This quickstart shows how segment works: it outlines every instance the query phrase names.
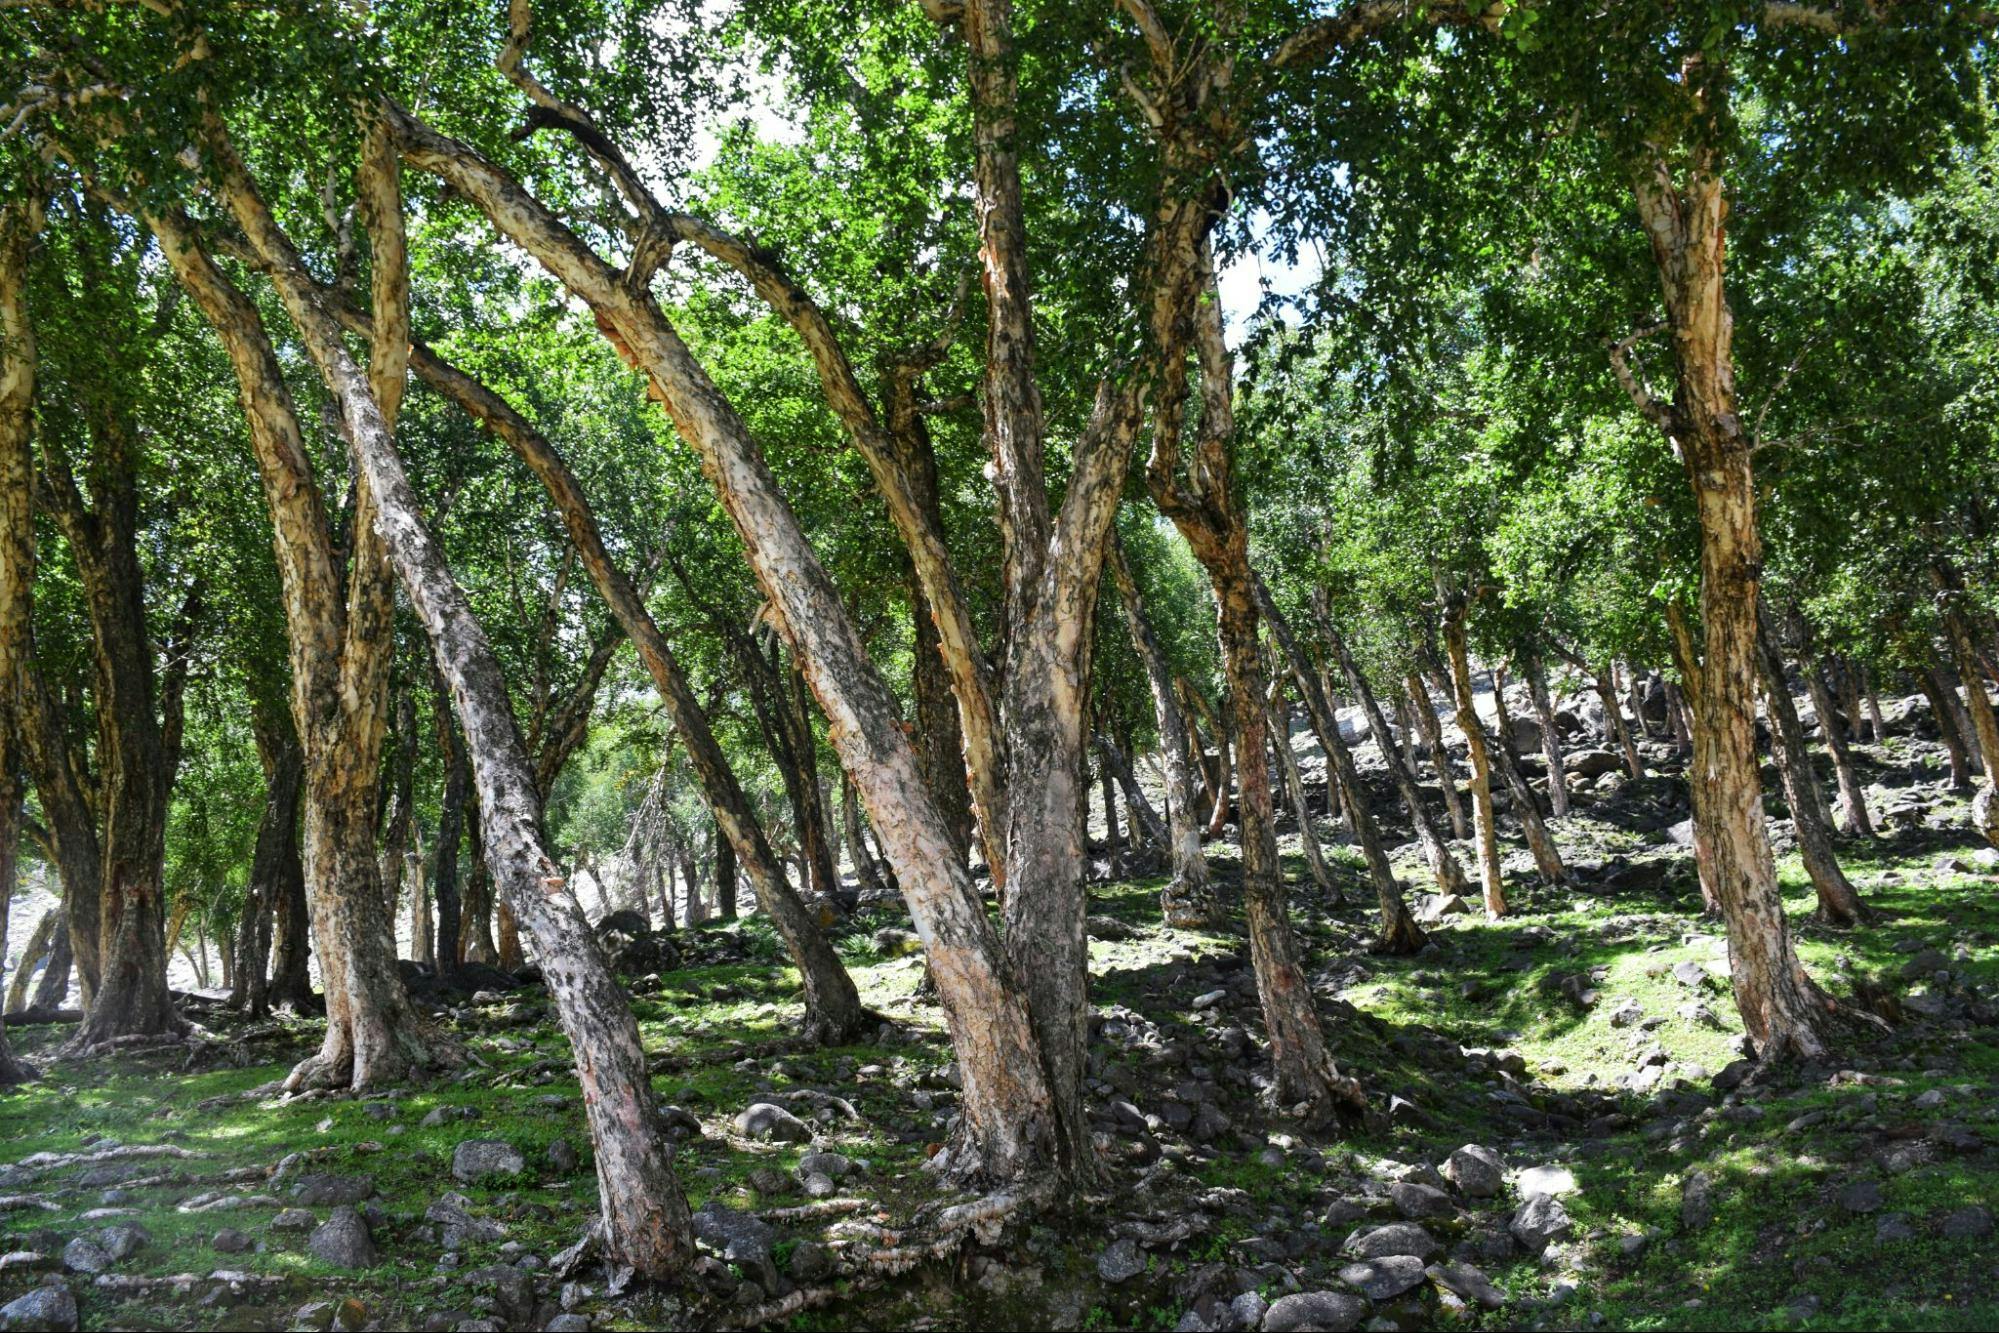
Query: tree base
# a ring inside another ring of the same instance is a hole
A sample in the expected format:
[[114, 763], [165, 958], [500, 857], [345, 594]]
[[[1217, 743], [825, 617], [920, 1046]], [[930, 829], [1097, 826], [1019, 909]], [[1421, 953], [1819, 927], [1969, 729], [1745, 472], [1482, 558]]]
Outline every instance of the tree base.
[[365, 1063], [369, 1074], [363, 1079], [356, 1080], [357, 1061], [350, 1043], [337, 1050], [324, 1049], [296, 1064], [281, 1085], [286, 1092], [321, 1090], [367, 1091], [461, 1068], [465, 1062], [465, 1051], [456, 1040], [424, 1024], [395, 1036], [393, 1051], [377, 1053]]
[[1191, 885], [1184, 878], [1176, 877], [1161, 892], [1160, 903], [1164, 924], [1174, 929], [1197, 930], [1208, 929], [1223, 923], [1224, 915], [1210, 884]]
[[1999, 848], [1999, 790], [1989, 781], [1982, 785], [1973, 800], [1971, 808], [1972, 825], [1990, 845]]
[[1371, 944], [1370, 951], [1378, 955], [1395, 956], [1409, 956], [1420, 952], [1428, 943], [1428, 936], [1415, 922], [1412, 916], [1405, 910], [1399, 913], [1393, 925], [1384, 929]]

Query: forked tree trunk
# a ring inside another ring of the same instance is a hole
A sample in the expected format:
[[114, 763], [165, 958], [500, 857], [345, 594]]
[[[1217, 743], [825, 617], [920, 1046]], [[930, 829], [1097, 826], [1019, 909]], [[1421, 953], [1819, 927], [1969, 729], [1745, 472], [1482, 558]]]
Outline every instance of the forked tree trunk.
[[[1694, 716], [1694, 818], [1707, 831], [1713, 858], [1714, 884], [1728, 928], [1734, 993], [1746, 1030], [1763, 1058], [1828, 1056], [1835, 1005], [1805, 972], [1785, 922], [1764, 817], [1755, 737], [1759, 580], [1763, 562], [1749, 441], [1742, 428], [1733, 379], [1732, 322], [1723, 287], [1725, 189], [1703, 149], [1677, 182], [1663, 162], [1647, 163], [1634, 178], [1634, 195], [1658, 265], [1672, 337], [1677, 386], [1670, 408], [1639, 391], [1633, 396], [1680, 453], [1695, 501], [1701, 536], [1700, 606], [1703, 646], [1688, 681]], [[1722, 70], [1701, 71], [1702, 97], [1724, 97]], [[1683, 624], [1675, 636], [1691, 639]]]
[[1849, 926], [1860, 924], [1866, 913], [1856, 890], [1845, 876], [1833, 848], [1831, 820], [1813, 770], [1804, 732], [1784, 677], [1782, 662], [1770, 640], [1766, 623], [1759, 638], [1759, 656], [1766, 708], [1774, 735], [1772, 751], [1784, 785], [1804, 866], [1817, 892], [1820, 917], [1830, 925]]
[[1472, 773], [1471, 790], [1483, 902], [1488, 918], [1496, 920], [1508, 911], [1504, 893], [1491, 788], [1492, 764], [1482, 725], [1477, 717], [1461, 606], [1447, 598], [1443, 632], [1451, 683], [1456, 702], [1456, 721], [1466, 740]]
[[[671, 1167], [671, 1149], [658, 1130], [658, 1112], [636, 1024], [579, 905], [546, 849], [534, 771], [521, 741], [499, 662], [425, 526], [376, 396], [347, 351], [337, 324], [319, 303], [309, 277], [226, 144], [214, 144], [229, 208], [272, 274], [273, 283], [341, 412], [352, 459], [375, 498], [381, 536], [419, 621], [424, 625], [464, 730], [488, 851], [505, 898], [532, 936], [576, 1064], [596, 1160], [603, 1242], [609, 1258], [653, 1279], [678, 1278], [692, 1258], [689, 1214]], [[400, 224], [400, 200], [391, 165], [377, 208]]]
[[1127, 630], [1147, 673], [1164, 773], [1172, 878], [1161, 894], [1161, 911], [1168, 926], [1193, 930], [1214, 924], [1220, 917], [1202, 847], [1191, 745], [1187, 723], [1176, 696], [1171, 665], [1147, 614], [1144, 600], [1125, 558], [1122, 545], [1114, 535], [1106, 564], [1117, 588]]
[[399, 114], [398, 125], [408, 159], [442, 177], [591, 307], [615, 342], [646, 373], [652, 390], [681, 433], [697, 450], [786, 634], [801, 652], [809, 682], [829, 720], [829, 732], [879, 831], [921, 935], [964, 1078], [962, 1140], [953, 1150], [953, 1168], [1009, 1181], [1058, 1161], [1057, 1103], [1080, 1119], [1080, 1089], [1054, 1085], [1020, 995], [1002, 974], [1000, 947], [971, 880], [956, 856], [952, 832], [930, 796], [892, 695], [870, 661], [839, 595], [739, 416], [706, 375], [655, 304], [594, 255], [517, 184], [468, 149]]
[[1368, 681], [1332, 621], [1322, 593], [1315, 593], [1314, 607], [1322, 637], [1329, 642], [1380, 743], [1384, 757], [1441, 893], [1461, 896], [1471, 892], [1469, 881], [1453, 853], [1437, 832], [1422, 801], [1413, 769], [1391, 740], [1391, 732]]
[[[1419, 672], [1411, 670], [1404, 685], [1416, 721], [1440, 784], [1455, 839], [1464, 840], [1472, 837], [1472, 829], [1460, 796], [1431, 693]], [[1454, 698], [1454, 694], [1447, 692], [1446, 699]]]

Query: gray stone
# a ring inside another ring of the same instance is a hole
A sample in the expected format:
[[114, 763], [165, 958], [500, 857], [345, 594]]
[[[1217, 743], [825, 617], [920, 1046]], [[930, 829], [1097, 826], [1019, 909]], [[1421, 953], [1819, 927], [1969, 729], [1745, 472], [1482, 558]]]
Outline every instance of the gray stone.
[[514, 1176], [524, 1172], [526, 1164], [523, 1154], [504, 1140], [483, 1139], [460, 1142], [454, 1149], [451, 1166], [452, 1178], [465, 1183], [473, 1183], [492, 1176]]
[[1713, 1185], [1712, 1179], [1703, 1172], [1695, 1171], [1688, 1174], [1682, 1185], [1681, 1219], [1683, 1227], [1689, 1230], [1698, 1230], [1707, 1226], [1714, 1218]]
[[309, 1237], [308, 1249], [318, 1259], [333, 1266], [351, 1269], [373, 1267], [379, 1260], [366, 1220], [351, 1207], [343, 1206], [334, 1210], [326, 1222], [319, 1226]]
[[1519, 1173], [1515, 1183], [1523, 1198], [1538, 1194], [1556, 1197], [1576, 1192], [1578, 1184], [1572, 1172], [1563, 1166], [1544, 1165], [1526, 1169]]
[[711, 1200], [691, 1217], [696, 1238], [728, 1262], [754, 1264], [763, 1269], [770, 1266], [775, 1233], [770, 1226], [754, 1216], [734, 1210], [717, 1200]]
[[1398, 1212], [1412, 1220], [1450, 1216], [1456, 1210], [1449, 1196], [1442, 1190], [1430, 1185], [1411, 1181], [1401, 1181], [1391, 1186], [1391, 1199]]
[[830, 1197], [838, 1192], [838, 1187], [831, 1177], [819, 1172], [813, 1172], [802, 1176], [801, 1187], [807, 1196], [814, 1199], [822, 1199]]
[[837, 1152], [811, 1152], [803, 1155], [798, 1163], [797, 1172], [801, 1177], [816, 1173], [826, 1176], [835, 1181], [842, 1179], [855, 1169], [851, 1159]]
[[794, 1282], [805, 1284], [817, 1282], [831, 1275], [834, 1269], [831, 1253], [824, 1245], [813, 1241], [800, 1241], [790, 1252], [787, 1272]]
[[114, 1262], [125, 1260], [151, 1244], [152, 1237], [145, 1227], [136, 1223], [121, 1223], [106, 1228], [98, 1234], [97, 1243]]
[[1397, 1254], [1348, 1264], [1339, 1269], [1340, 1280], [1359, 1290], [1371, 1300], [1379, 1302], [1394, 1299], [1425, 1281], [1425, 1265], [1423, 1260], [1413, 1255]]
[[1515, 1211], [1509, 1223], [1509, 1231], [1521, 1246], [1536, 1255], [1541, 1254], [1552, 1241], [1568, 1234], [1572, 1228], [1571, 1220], [1559, 1200], [1544, 1194], [1537, 1194], [1528, 1198]]
[[544, 1325], [545, 1333], [587, 1333], [591, 1326], [589, 1317], [576, 1313], [563, 1313], [555, 1316]]
[[248, 1252], [254, 1248], [254, 1242], [250, 1236], [239, 1230], [232, 1228], [224, 1228], [213, 1235], [210, 1242], [211, 1248], [218, 1252], [228, 1254], [238, 1254]]
[[1841, 1187], [1836, 1196], [1836, 1203], [1845, 1212], [1858, 1215], [1876, 1212], [1883, 1206], [1883, 1198], [1879, 1185], [1871, 1180], [1858, 1180]]
[[806, 1124], [786, 1109], [771, 1103], [757, 1103], [751, 1105], [735, 1119], [735, 1130], [747, 1138], [804, 1143], [811, 1140], [812, 1132]]
[[1485, 1273], [1472, 1265], [1464, 1263], [1441, 1263], [1430, 1265], [1425, 1271], [1432, 1282], [1455, 1295], [1489, 1310], [1500, 1308], [1506, 1301], [1505, 1295], [1493, 1285]]
[[558, 1138], [551, 1142], [546, 1151], [546, 1158], [551, 1168], [559, 1174], [567, 1175], [576, 1171], [580, 1164], [580, 1158], [576, 1150], [566, 1139]]
[[1944, 1238], [1956, 1240], [1981, 1240], [1990, 1237], [1994, 1231], [1994, 1220], [1990, 1211], [1981, 1205], [1972, 1205], [1952, 1211], [1946, 1216], [1940, 1229]]
[[1877, 1244], [1887, 1244], [1914, 1240], [1916, 1233], [1905, 1214], [1897, 1213], [1888, 1213], [1878, 1219], [1875, 1232], [1875, 1240]]
[[77, 1237], [67, 1243], [62, 1252], [62, 1265], [70, 1271], [90, 1275], [106, 1272], [112, 1265], [112, 1258], [93, 1238]]
[[357, 1205], [376, 1194], [376, 1185], [371, 1176], [341, 1176], [315, 1173], [302, 1176], [294, 1185], [291, 1192], [294, 1200], [300, 1207], [324, 1207], [348, 1205]]
[[1503, 1191], [1505, 1168], [1499, 1156], [1489, 1148], [1473, 1144], [1467, 1144], [1452, 1152], [1440, 1170], [1441, 1175], [1450, 1182], [1467, 1198], [1489, 1198], [1498, 1196]]
[[1122, 1238], [1101, 1251], [1097, 1261], [1097, 1271], [1103, 1280], [1114, 1285], [1120, 1284], [1144, 1273], [1147, 1267], [1147, 1259], [1134, 1240]]
[[317, 1217], [311, 1212], [302, 1208], [288, 1208], [280, 1211], [272, 1220], [270, 1224], [271, 1229], [278, 1231], [309, 1231], [317, 1225]]
[[1268, 1333], [1306, 1333], [1317, 1330], [1326, 1333], [1346, 1333], [1359, 1327], [1370, 1311], [1366, 1302], [1347, 1293], [1321, 1290], [1298, 1293], [1282, 1297], [1270, 1305], [1264, 1315], [1261, 1327]]
[[1440, 1243], [1421, 1226], [1406, 1222], [1389, 1224], [1356, 1234], [1349, 1239], [1346, 1248], [1359, 1258], [1372, 1259], [1394, 1256], [1409, 1256], [1425, 1262], [1442, 1251]]
[[80, 1327], [77, 1303], [67, 1287], [56, 1285], [40, 1286], [0, 1308], [0, 1330], [39, 1330], [48, 1333], [71, 1333]]

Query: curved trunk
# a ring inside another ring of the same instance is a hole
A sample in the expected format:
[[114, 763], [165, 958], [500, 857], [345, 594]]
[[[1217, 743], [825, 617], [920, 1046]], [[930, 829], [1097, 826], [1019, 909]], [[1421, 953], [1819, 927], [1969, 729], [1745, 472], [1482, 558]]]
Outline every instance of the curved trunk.
[[1866, 913], [1857, 892], [1842, 871], [1832, 845], [1831, 820], [1813, 772], [1804, 732], [1784, 677], [1782, 664], [1765, 626], [1759, 635], [1759, 656], [1766, 709], [1774, 733], [1772, 751], [1782, 779], [1795, 826], [1801, 859], [1818, 895], [1820, 917], [1830, 924], [1845, 926], [1858, 924]]
[[1126, 751], [1108, 735], [1100, 732], [1095, 735], [1096, 748], [1107, 773], [1113, 778], [1122, 791], [1130, 818], [1133, 844], [1163, 849], [1171, 846], [1171, 834], [1154, 809], [1137, 780]]
[[1488, 744], [1488, 753], [1493, 755], [1514, 801], [1515, 811], [1542, 881], [1552, 886], [1568, 882], [1568, 875], [1556, 844], [1542, 817], [1537, 799], [1520, 764], [1512, 738], [1511, 719], [1504, 702], [1504, 676], [1496, 671], [1491, 678], [1497, 718], [1499, 742], [1495, 749]]
[[1633, 726], [1625, 718], [1622, 704], [1618, 699], [1610, 666], [1607, 665], [1594, 671], [1592, 682], [1604, 711], [1606, 737], [1618, 746], [1624, 758], [1629, 776], [1635, 780], [1645, 777], [1644, 766], [1633, 735]]
[[27, 1007], [30, 984], [38, 968], [53, 951], [55, 933], [61, 925], [61, 908], [51, 908], [43, 913], [24, 946], [14, 974], [6, 986], [4, 1008], [0, 1012], [11, 1013]]
[[1451, 684], [1455, 698], [1457, 723], [1466, 740], [1472, 773], [1471, 787], [1483, 902], [1489, 919], [1499, 919], [1506, 911], [1491, 787], [1492, 764], [1482, 725], [1477, 717], [1461, 607], [1451, 603], [1444, 619], [1443, 632]]

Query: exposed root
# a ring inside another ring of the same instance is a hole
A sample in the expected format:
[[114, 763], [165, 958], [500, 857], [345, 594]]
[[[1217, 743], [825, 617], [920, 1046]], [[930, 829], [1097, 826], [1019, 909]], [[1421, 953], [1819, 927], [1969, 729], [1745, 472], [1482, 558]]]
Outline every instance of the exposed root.
[[40, 1170], [55, 1169], [76, 1165], [94, 1164], [112, 1161], [164, 1157], [186, 1160], [197, 1160], [207, 1156], [175, 1145], [157, 1144], [153, 1145], [123, 1145], [89, 1151], [70, 1153], [36, 1152], [20, 1160], [19, 1166]]
[[807, 1204], [766, 1210], [755, 1215], [768, 1223], [797, 1223], [862, 1211], [873, 1205], [868, 1200], [857, 1198], [831, 1198]]
[[38, 1195], [26, 1194], [24, 1195], [0, 1195], [0, 1212], [23, 1210], [32, 1208], [50, 1212], [61, 1211], [58, 1205]]

